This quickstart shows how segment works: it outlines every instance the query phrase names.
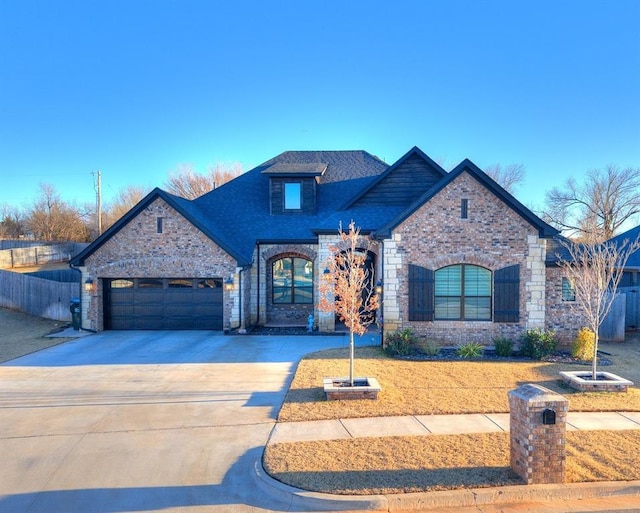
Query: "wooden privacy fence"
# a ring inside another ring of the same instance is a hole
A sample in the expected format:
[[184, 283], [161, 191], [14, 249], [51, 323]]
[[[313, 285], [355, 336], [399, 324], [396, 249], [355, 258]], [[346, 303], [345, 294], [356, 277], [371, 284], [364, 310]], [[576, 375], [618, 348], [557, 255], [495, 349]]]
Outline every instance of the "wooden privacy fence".
[[32, 315], [60, 321], [71, 321], [70, 300], [80, 296], [79, 282], [59, 282], [9, 271], [0, 270], [0, 306], [21, 311]]
[[640, 286], [636, 286], [634, 287], [619, 287], [618, 290], [621, 294], [625, 294], [626, 296], [625, 328], [628, 330], [640, 330]]
[[0, 269], [6, 269], [29, 266], [35, 266], [53, 262], [63, 262], [68, 261], [70, 257], [78, 253], [87, 246], [87, 244], [75, 243], [59, 243], [61, 244], [41, 245], [0, 250]]

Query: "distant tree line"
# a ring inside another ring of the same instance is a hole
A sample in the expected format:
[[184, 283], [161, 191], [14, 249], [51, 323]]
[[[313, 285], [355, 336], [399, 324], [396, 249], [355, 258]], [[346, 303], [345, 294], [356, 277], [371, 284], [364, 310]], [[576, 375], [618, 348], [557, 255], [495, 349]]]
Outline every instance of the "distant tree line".
[[[640, 168], [622, 168], [611, 165], [603, 169], [590, 170], [579, 179], [570, 178], [561, 186], [553, 187], [547, 192], [543, 209], [532, 209], [547, 222], [559, 229], [574, 240], [604, 241], [616, 234], [625, 223], [640, 221]], [[0, 204], [0, 238], [15, 239], [26, 237], [44, 241], [63, 240], [82, 242], [90, 242], [98, 236], [96, 206], [92, 204], [79, 205], [65, 201], [52, 184], [41, 184], [32, 203], [21, 208]], [[205, 173], [199, 173], [190, 165], [179, 165], [169, 176], [163, 187], [168, 192], [189, 199], [194, 199], [204, 194], [242, 174], [243, 170], [240, 164], [220, 165], [209, 167]], [[120, 190], [111, 202], [103, 207], [102, 218], [103, 229], [107, 229], [128, 211], [150, 191], [148, 187], [131, 185]], [[487, 174], [512, 194], [523, 182], [526, 174], [524, 164], [499, 165], [494, 164], [484, 168]]]
[[[97, 206], [92, 203], [79, 204], [65, 201], [53, 185], [41, 182], [32, 202], [22, 207], [0, 204], [0, 239], [13, 239], [28, 238], [45, 241], [62, 241], [89, 242], [98, 237]], [[163, 188], [172, 194], [191, 199], [206, 193], [240, 175], [243, 171], [241, 164], [224, 165], [220, 164], [210, 168], [204, 173], [197, 173], [191, 165], [182, 165], [170, 174]], [[150, 187], [131, 185], [119, 190], [113, 200], [102, 207], [102, 225], [104, 231], [113, 224], [150, 192]]]

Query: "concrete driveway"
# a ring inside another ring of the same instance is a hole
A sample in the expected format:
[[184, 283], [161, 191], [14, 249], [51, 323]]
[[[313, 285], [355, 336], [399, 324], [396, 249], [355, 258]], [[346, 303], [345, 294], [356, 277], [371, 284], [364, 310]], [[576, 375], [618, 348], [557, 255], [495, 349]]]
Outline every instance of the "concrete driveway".
[[203, 331], [199, 332], [105, 332], [62, 344], [3, 364], [0, 369], [0, 513], [62, 513], [179, 512], [288, 511], [287, 506], [259, 493], [254, 484], [253, 466], [267, 440], [299, 358], [308, 352], [349, 344], [346, 336], [281, 337], [225, 336]]

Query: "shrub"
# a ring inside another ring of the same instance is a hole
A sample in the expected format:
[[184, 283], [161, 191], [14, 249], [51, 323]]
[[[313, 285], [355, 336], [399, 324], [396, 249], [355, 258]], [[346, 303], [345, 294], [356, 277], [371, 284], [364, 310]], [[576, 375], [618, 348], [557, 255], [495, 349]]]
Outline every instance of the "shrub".
[[457, 355], [463, 358], [467, 359], [478, 358], [482, 356], [484, 352], [484, 347], [482, 344], [475, 342], [470, 342], [462, 345], [456, 350]]
[[417, 345], [417, 349], [422, 353], [429, 356], [434, 356], [438, 354], [440, 350], [440, 346], [436, 341], [429, 339], [424, 339], [419, 341]]
[[528, 330], [522, 337], [522, 346], [521, 350], [523, 354], [537, 360], [539, 360], [549, 355], [556, 349], [558, 341], [555, 336], [555, 332], [551, 330], [546, 330], [537, 328], [532, 330]]
[[571, 353], [574, 358], [585, 361], [593, 361], [595, 340], [595, 334], [591, 329], [584, 327], [579, 330], [577, 335], [571, 346]]
[[388, 354], [396, 356], [407, 356], [414, 353], [416, 350], [416, 346], [418, 343], [418, 339], [411, 329], [408, 328], [403, 330], [399, 330], [387, 336], [386, 341], [385, 349]]
[[495, 349], [497, 355], [503, 357], [508, 357], [512, 356], [513, 352], [513, 342], [509, 339], [503, 336], [497, 336], [493, 341]]

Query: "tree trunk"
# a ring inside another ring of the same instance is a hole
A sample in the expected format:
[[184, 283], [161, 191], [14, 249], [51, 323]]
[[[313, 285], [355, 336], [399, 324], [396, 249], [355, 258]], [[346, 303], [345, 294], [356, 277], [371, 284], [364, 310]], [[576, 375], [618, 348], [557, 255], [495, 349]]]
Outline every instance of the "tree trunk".
[[597, 380], [597, 358], [598, 344], [599, 340], [598, 331], [596, 330], [594, 338], [594, 351], [592, 363], [592, 378], [593, 380]]
[[349, 372], [350, 386], [354, 388], [354, 332], [350, 330], [350, 363]]

